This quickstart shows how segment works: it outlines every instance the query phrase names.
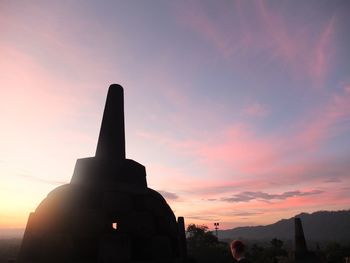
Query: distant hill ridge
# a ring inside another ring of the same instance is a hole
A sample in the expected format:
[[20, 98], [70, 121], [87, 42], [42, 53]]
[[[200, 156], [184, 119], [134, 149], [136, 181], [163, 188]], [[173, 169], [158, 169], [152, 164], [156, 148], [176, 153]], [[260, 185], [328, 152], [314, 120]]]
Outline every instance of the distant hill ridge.
[[22, 238], [24, 233], [24, 229], [22, 228], [0, 228], [0, 241], [1, 239], [16, 238]]
[[301, 218], [303, 226], [304, 233], [307, 241], [327, 241], [350, 242], [350, 210], [344, 210], [340, 211], [320, 211], [309, 214], [307, 213], [302, 213], [288, 219], [283, 219], [273, 224], [262, 226], [239, 227], [232, 229], [219, 231], [219, 239], [235, 239], [240, 238], [254, 240], [271, 240], [272, 238], [276, 238], [286, 240], [294, 240], [294, 218], [297, 217]]

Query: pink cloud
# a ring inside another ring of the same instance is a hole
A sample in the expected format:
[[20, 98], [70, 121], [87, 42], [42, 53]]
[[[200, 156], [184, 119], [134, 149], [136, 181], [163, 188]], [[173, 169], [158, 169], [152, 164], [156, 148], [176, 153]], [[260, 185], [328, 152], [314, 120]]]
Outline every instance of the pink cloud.
[[335, 29], [334, 17], [332, 18], [321, 26], [321, 32], [319, 36], [315, 38], [311, 37], [311, 33], [319, 28], [314, 28], [309, 25], [303, 25], [297, 32], [295, 29], [295, 22], [287, 21], [287, 20], [282, 13], [277, 13], [266, 7], [266, 2], [260, 0], [258, 5], [265, 24], [266, 28], [274, 43], [273, 48], [278, 56], [286, 61], [293, 71], [296, 77], [307, 73], [312, 82], [313, 86], [318, 87], [322, 86], [331, 66], [331, 59], [334, 54], [334, 47], [332, 42]]
[[[304, 43], [302, 41], [297, 43], [298, 39], [290, 33], [292, 32], [288, 32], [288, 28], [285, 19], [283, 19], [282, 14], [274, 13], [268, 9], [263, 1], [258, 1], [257, 5], [264, 22], [264, 26], [267, 33], [268, 33], [267, 38], [271, 37], [271, 41], [269, 42], [274, 53], [279, 56], [285, 59], [290, 63], [295, 57], [298, 53]], [[265, 39], [264, 42], [269, 43]]]
[[6, 117], [15, 120], [21, 117], [22, 121], [33, 121], [32, 125], [39, 125], [38, 119], [49, 121], [52, 120], [64, 119], [66, 115], [72, 110], [70, 106], [74, 104], [69, 104], [70, 98], [65, 96], [58, 92], [55, 88], [63, 85], [67, 85], [67, 83], [54, 78], [47, 69], [38, 63], [36, 59], [29, 55], [17, 49], [2, 45], [0, 51], [3, 56], [0, 65], [0, 70], [1, 83], [4, 88], [1, 100], [2, 113], [6, 113]]
[[268, 115], [269, 111], [266, 106], [256, 102], [249, 105], [245, 108], [243, 109], [243, 113], [246, 115], [254, 117], [264, 117]]
[[[189, 27], [206, 41], [212, 44], [224, 58], [239, 58], [240, 65], [245, 62], [242, 59], [242, 55], [247, 58], [253, 58], [257, 55], [265, 54], [268, 60], [273, 60], [277, 59], [284, 63], [290, 73], [296, 80], [303, 79], [309, 79], [313, 87], [321, 87], [331, 67], [331, 60], [336, 48], [333, 44], [333, 38], [335, 30], [335, 23], [333, 18], [328, 21], [320, 21], [316, 27], [314, 24], [305, 24], [296, 27], [295, 22], [292, 18], [281, 9], [272, 8], [264, 1], [251, 2], [237, 1], [234, 6], [229, 4], [224, 6], [220, 12], [221, 16], [216, 16], [205, 11], [202, 3], [193, 3], [179, 8], [180, 10], [177, 15], [179, 22]], [[315, 36], [318, 31], [322, 32], [317, 36]], [[234, 63], [239, 60], [230, 60]], [[251, 23], [252, 18], [255, 22]]]
[[[350, 196], [339, 196], [339, 185], [346, 185], [350, 182], [344, 179], [349, 177], [344, 172], [349, 170], [349, 165], [343, 166], [350, 162], [338, 163], [319, 161], [321, 162], [312, 164], [308, 163], [301, 167], [296, 163], [293, 171], [291, 166], [281, 167], [280, 174], [272, 177], [265, 173], [263, 177], [257, 176], [244, 178], [234, 177], [226, 181], [221, 177], [217, 179], [215, 174], [212, 178], [196, 178], [186, 171], [186, 167], [182, 167], [182, 173], [177, 170], [173, 171], [171, 166], [161, 170], [162, 174], [167, 174], [165, 182], [171, 181], [171, 185], [167, 184], [165, 190], [176, 192], [178, 199], [170, 201], [177, 215], [185, 216], [187, 223], [209, 224], [216, 220], [222, 222], [222, 227], [227, 228], [240, 225], [254, 224], [266, 224], [282, 217], [290, 217], [303, 211], [311, 212], [323, 209], [336, 209], [350, 201]], [[248, 202], [238, 202], [230, 203], [223, 200], [235, 194], [241, 193], [244, 189], [263, 193]], [[341, 179], [331, 185], [323, 183], [325, 179], [335, 175]], [[270, 180], [275, 180], [277, 185], [271, 185]], [[155, 170], [151, 169], [152, 178]], [[336, 166], [339, 171], [334, 170]], [[313, 175], [317, 177], [312, 179]]]
[[[350, 118], [350, 88], [346, 85], [341, 91], [330, 96], [329, 101], [314, 113], [305, 115], [291, 127], [295, 127], [276, 134], [261, 137], [249, 125], [239, 124], [228, 127], [222, 132], [210, 137], [204, 137], [200, 139], [180, 140], [159, 134], [147, 134], [156, 142], [165, 146], [167, 150], [177, 155], [191, 160], [192, 165], [198, 165], [204, 171], [201, 179], [196, 180], [184, 166], [181, 172], [167, 171], [167, 174], [172, 175], [174, 182], [175, 188], [185, 190], [192, 189], [194, 195], [200, 195], [204, 198], [211, 198], [216, 199], [218, 195], [237, 189], [248, 191], [252, 189], [265, 189], [276, 187], [286, 187], [293, 184], [313, 184], [323, 186], [330, 176], [337, 176], [340, 181], [347, 176], [344, 172], [349, 168], [346, 164], [348, 160], [341, 161], [336, 158], [327, 157], [323, 160], [316, 155], [328, 140], [344, 132], [342, 123]], [[216, 175], [220, 175], [220, 181], [215, 179]]]
[[289, 156], [291, 155], [298, 160], [310, 153], [317, 151], [327, 141], [332, 137], [344, 131], [340, 128], [342, 123], [350, 118], [350, 95], [349, 88], [345, 87], [342, 91], [331, 96], [330, 100], [324, 106], [311, 116], [306, 117], [296, 125], [297, 128], [277, 136], [270, 136], [261, 138], [246, 126], [232, 127], [228, 129], [223, 143], [216, 141], [212, 143], [202, 145], [199, 149], [200, 154], [209, 162], [213, 160], [225, 160], [231, 167], [235, 167], [244, 173], [261, 173], [272, 172], [277, 166], [289, 166], [284, 162], [289, 160]]
[[335, 29], [335, 23], [333, 18], [328, 23], [323, 30], [319, 39], [315, 46], [314, 52], [310, 59], [309, 63], [307, 65], [315, 85], [318, 86], [322, 85], [330, 67], [331, 59], [335, 52], [331, 45], [332, 39]]
[[306, 120], [302, 132], [299, 133], [298, 138], [301, 144], [308, 145], [314, 147], [318, 145], [320, 141], [326, 140], [342, 131], [340, 129], [342, 123], [350, 118], [350, 86], [346, 84], [341, 91], [341, 92], [333, 94], [328, 102], [323, 109], [317, 109], [312, 119]]
[[[233, 12], [234, 9], [241, 9], [240, 2], [236, 2], [234, 7], [231, 3], [222, 6], [220, 10], [220, 17], [213, 18], [209, 16], [201, 2], [190, 2], [192, 4], [186, 3], [186, 6], [178, 6], [177, 18], [180, 23], [190, 27], [193, 31], [197, 32], [199, 36], [205, 39], [209, 43], [211, 43], [226, 59], [239, 52], [245, 52], [248, 46], [251, 46], [254, 42], [251, 33], [243, 28], [241, 12]], [[222, 21], [221, 22], [225, 24], [219, 24], [220, 19], [227, 16], [229, 23]], [[234, 23], [235, 27], [230, 26]], [[226, 30], [229, 29], [229, 32]]]
[[[338, 197], [329, 191], [323, 192], [319, 190], [313, 190], [309, 188], [305, 188], [300, 190], [286, 192], [281, 194], [280, 192], [266, 193], [262, 196], [267, 196], [270, 200], [261, 200], [257, 199], [246, 202], [240, 202], [230, 203], [223, 201], [216, 200], [206, 201], [193, 201], [197, 204], [189, 210], [179, 208], [178, 212], [182, 212], [186, 219], [186, 223], [199, 223], [208, 225], [215, 221], [219, 221], [222, 228], [228, 228], [243, 225], [269, 224], [282, 218], [289, 218], [301, 212], [313, 212], [322, 209], [335, 209], [343, 207], [346, 201], [349, 201], [349, 196], [342, 199], [340, 207], [337, 203]], [[274, 199], [269, 197], [274, 197]]]

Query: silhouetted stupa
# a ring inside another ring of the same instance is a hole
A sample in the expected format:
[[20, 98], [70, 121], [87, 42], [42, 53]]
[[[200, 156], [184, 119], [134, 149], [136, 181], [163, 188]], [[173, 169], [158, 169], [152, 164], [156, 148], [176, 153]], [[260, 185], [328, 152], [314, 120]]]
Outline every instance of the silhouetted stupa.
[[309, 254], [308, 251], [305, 238], [301, 220], [300, 218], [294, 218], [295, 228], [295, 261], [297, 262], [302, 261], [308, 259]]
[[46, 197], [29, 217], [17, 262], [23, 263], [36, 262], [72, 262], [76, 263], [99, 262], [168, 262], [184, 262], [186, 258], [186, 243], [183, 218], [179, 218], [177, 222], [174, 214], [164, 198], [157, 192], [147, 187], [145, 166], [125, 157], [124, 111], [123, 90], [121, 86], [114, 84], [109, 89], [95, 157], [78, 159], [75, 168], [73, 176], [70, 183], [56, 188]]

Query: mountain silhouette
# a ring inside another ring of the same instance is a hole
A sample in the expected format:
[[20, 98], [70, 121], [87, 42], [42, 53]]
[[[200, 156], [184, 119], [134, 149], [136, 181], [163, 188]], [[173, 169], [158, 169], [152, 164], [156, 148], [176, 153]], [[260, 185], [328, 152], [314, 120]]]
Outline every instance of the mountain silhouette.
[[240, 238], [254, 240], [270, 240], [273, 238], [277, 238], [287, 240], [294, 240], [294, 218], [296, 217], [301, 218], [306, 239], [308, 241], [324, 242], [333, 241], [344, 243], [350, 241], [350, 210], [344, 210], [342, 211], [320, 211], [309, 214], [307, 213], [302, 213], [288, 219], [283, 219], [273, 224], [262, 226], [257, 226], [239, 227], [227, 230], [223, 230], [219, 231], [219, 235], [220, 239], [235, 239]]

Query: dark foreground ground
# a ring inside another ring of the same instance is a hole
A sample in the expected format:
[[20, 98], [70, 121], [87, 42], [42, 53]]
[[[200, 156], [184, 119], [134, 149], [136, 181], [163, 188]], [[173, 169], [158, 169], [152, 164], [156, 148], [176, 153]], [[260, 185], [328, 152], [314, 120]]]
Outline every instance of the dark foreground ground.
[[[199, 247], [193, 251], [189, 251], [190, 257], [196, 259], [198, 263], [219, 262], [232, 262], [232, 257], [228, 248], [228, 244], [221, 242], [220, 244], [203, 248], [204, 247]], [[321, 255], [322, 261], [319, 262], [336, 263], [345, 263], [345, 257], [350, 257], [350, 243], [346, 245], [341, 245], [334, 242], [330, 242], [326, 244], [320, 244], [320, 249], [317, 253]], [[271, 249], [271, 244], [267, 243], [255, 242], [251, 243], [247, 242], [248, 248], [247, 254], [250, 258], [252, 263], [261, 262], [259, 263], [282, 262], [291, 262], [285, 257], [278, 261], [270, 260], [270, 255], [273, 251]], [[22, 238], [0, 238], [0, 263], [7, 263], [14, 262], [18, 254]], [[287, 247], [291, 244], [286, 243]], [[287, 250], [285, 254], [288, 254]]]
[[8, 261], [16, 259], [20, 246], [22, 238], [8, 238], [6, 239], [0, 239], [0, 263], [7, 263], [12, 261]]

